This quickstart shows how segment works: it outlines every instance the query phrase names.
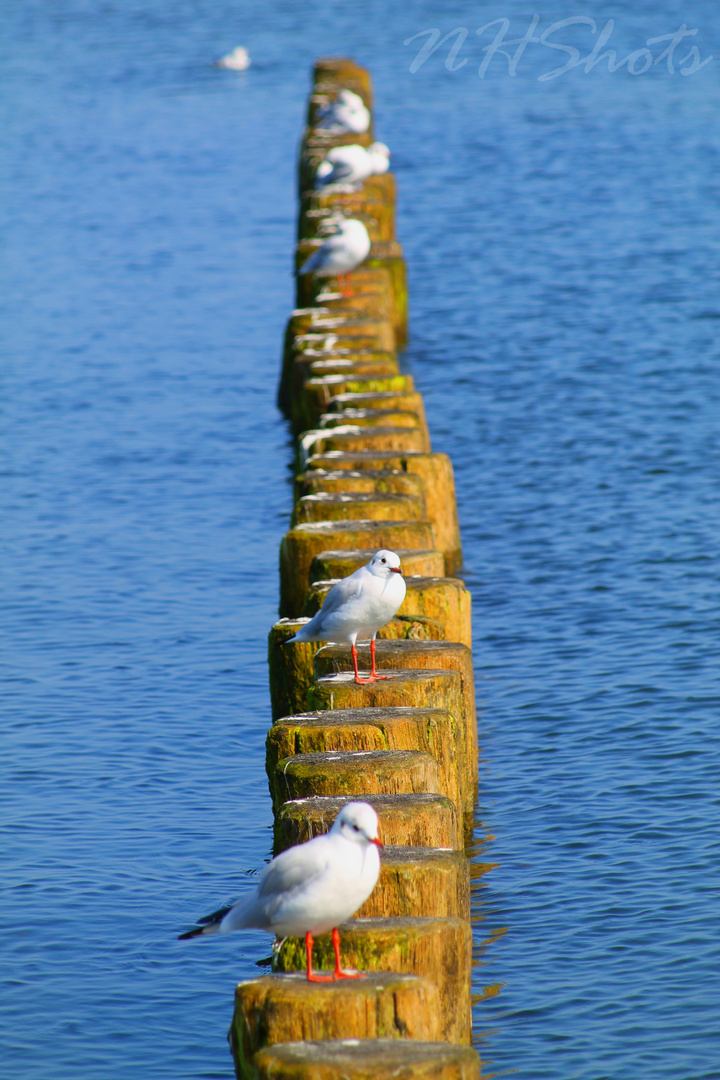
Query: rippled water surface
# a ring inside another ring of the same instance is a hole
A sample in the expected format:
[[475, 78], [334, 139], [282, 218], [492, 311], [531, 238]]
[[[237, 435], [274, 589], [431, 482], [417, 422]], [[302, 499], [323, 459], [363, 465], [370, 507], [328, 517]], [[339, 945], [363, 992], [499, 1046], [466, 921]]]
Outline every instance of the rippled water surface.
[[[592, 12], [599, 32], [611, 17], [618, 58], [685, 24], [699, 33], [643, 75], [576, 70], [550, 80], [537, 78], [566, 63], [568, 52], [530, 43], [511, 77], [500, 53], [477, 75], [493, 30], [474, 30], [504, 15], [520, 39], [533, 14], [517, 5], [315, 5], [119, 0], [29, 0], [3, 6], [3, 189], [4, 609], [2, 803], [2, 1065], [14, 1080], [232, 1076], [226, 1041], [235, 981], [253, 975], [270, 942], [262, 933], [187, 946], [174, 938], [195, 916], [236, 895], [269, 853], [271, 813], [262, 763], [269, 708], [264, 640], [277, 606], [277, 551], [290, 509], [288, 433], [273, 404], [280, 340], [291, 303], [295, 152], [314, 55], [352, 52], [376, 77], [378, 135], [392, 145], [400, 192], [398, 228], [409, 261], [412, 321], [408, 362], [424, 395], [436, 447], [455, 462], [468, 582], [473, 591], [483, 770], [478, 817], [478, 860], [498, 864], [477, 883], [475, 1028], [488, 1073], [557, 1080], [707, 1080], [720, 1075], [718, 544], [720, 163], [717, 136], [720, 18], [714, 3], [613, 5]], [[411, 75], [421, 30], [469, 28], [452, 72], [444, 64], [449, 42]], [[255, 62], [243, 75], [213, 71], [212, 57], [245, 43]], [[585, 56], [596, 40], [588, 23], [558, 29], [548, 41], [577, 43]], [[577, 6], [543, 11], [535, 33], [582, 13]], [[694, 43], [707, 66], [683, 77], [677, 62]]]

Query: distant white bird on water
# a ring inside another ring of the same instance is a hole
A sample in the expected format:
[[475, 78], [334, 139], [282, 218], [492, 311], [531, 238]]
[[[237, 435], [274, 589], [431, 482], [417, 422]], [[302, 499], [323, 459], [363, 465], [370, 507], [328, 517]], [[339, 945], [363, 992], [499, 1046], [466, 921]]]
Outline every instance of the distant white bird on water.
[[215, 66], [221, 68], [230, 70], [241, 71], [245, 70], [251, 65], [250, 57], [247, 49], [242, 46], [238, 46], [229, 53], [217, 60]]
[[[280, 937], [305, 935], [307, 980], [315, 982], [366, 977], [359, 973], [342, 971], [340, 959], [340, 941], [337, 926], [352, 916], [371, 894], [379, 876], [380, 863], [377, 813], [368, 803], [350, 802], [342, 809], [329, 832], [282, 852], [265, 869], [252, 893], [235, 903], [199, 920], [196, 928], [179, 936], [180, 940], [248, 928], [268, 930]], [[331, 929], [336, 966], [331, 976], [313, 973], [312, 962], [313, 935], [325, 933]]]
[[[356, 683], [365, 684], [389, 677], [377, 674], [375, 666], [375, 639], [377, 631], [394, 616], [405, 598], [406, 588], [398, 554], [383, 548], [375, 554], [369, 563], [335, 584], [326, 596], [322, 606], [315, 616], [287, 642], [328, 641], [336, 643], [350, 642]], [[370, 638], [371, 666], [369, 678], [361, 678], [359, 674], [356, 642], [358, 638]]]
[[332, 134], [344, 134], [348, 133], [361, 134], [367, 131], [370, 125], [370, 113], [360, 96], [349, 90], [343, 89], [338, 93], [335, 101], [321, 110], [318, 117], [317, 130]]
[[388, 172], [390, 153], [389, 148], [383, 143], [375, 142], [368, 149], [356, 144], [341, 146], [332, 148], [318, 167], [315, 179], [315, 187], [318, 188], [332, 184], [360, 184], [371, 176]]
[[363, 262], [370, 252], [371, 244], [367, 229], [361, 221], [353, 219], [340, 219], [335, 226], [334, 231], [326, 238], [321, 246], [313, 252], [298, 272], [302, 274], [312, 273], [324, 277], [340, 277], [342, 283], [346, 286], [346, 276]]

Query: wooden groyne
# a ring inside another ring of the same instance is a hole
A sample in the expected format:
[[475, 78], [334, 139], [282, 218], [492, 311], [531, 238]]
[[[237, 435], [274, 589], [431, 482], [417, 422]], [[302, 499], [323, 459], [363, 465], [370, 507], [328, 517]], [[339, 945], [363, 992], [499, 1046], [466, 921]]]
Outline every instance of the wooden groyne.
[[[267, 773], [275, 811], [275, 853], [327, 831], [344, 803], [360, 798], [376, 807], [385, 848], [378, 885], [357, 915], [341, 928], [344, 965], [370, 973], [366, 980], [315, 984], [305, 981], [303, 941], [287, 938], [275, 953], [274, 972], [238, 985], [230, 1037], [238, 1077], [310, 1080], [404, 1076], [466, 1080], [480, 1077], [480, 1061], [471, 1046], [471, 979], [470, 868], [464, 850], [471, 826], [479, 770], [469, 591], [456, 575], [462, 560], [452, 466], [448, 456], [434, 452], [422, 398], [411, 377], [399, 370], [397, 352], [407, 338], [406, 266], [395, 233], [395, 182], [391, 171], [370, 178], [361, 185], [314, 188], [315, 170], [334, 145], [372, 145], [375, 133], [331, 135], [318, 128], [318, 111], [344, 89], [353, 90], [372, 111], [372, 86], [368, 72], [346, 58], [317, 61], [298, 167], [300, 206], [296, 268], [319, 246], [328, 218], [337, 214], [364, 222], [371, 240], [370, 254], [343, 289], [338, 280], [298, 274], [297, 300], [286, 329], [278, 400], [296, 435], [295, 504], [280, 553], [280, 620], [269, 632], [269, 664], [273, 723], [267, 739]], [[397, 615], [378, 634], [377, 664], [388, 679], [367, 685], [355, 684], [349, 646], [286, 641], [318, 610], [333, 583], [368, 562], [380, 547], [399, 552], [406, 580], [407, 596]], [[316, 938], [315, 968], [332, 967], [330, 934]]]

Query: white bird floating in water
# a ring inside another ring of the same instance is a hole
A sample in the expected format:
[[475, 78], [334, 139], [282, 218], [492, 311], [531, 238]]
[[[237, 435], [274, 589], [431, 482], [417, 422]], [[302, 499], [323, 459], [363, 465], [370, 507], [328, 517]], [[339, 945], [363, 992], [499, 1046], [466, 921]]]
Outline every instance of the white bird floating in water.
[[330, 150], [318, 167], [315, 178], [315, 187], [318, 188], [333, 184], [360, 184], [373, 175], [383, 174], [389, 170], [390, 149], [383, 143], [375, 142], [368, 149], [356, 144], [335, 147]]
[[[405, 598], [406, 588], [398, 554], [383, 548], [375, 554], [369, 563], [335, 584], [326, 596], [322, 606], [315, 616], [289, 640], [302, 642], [323, 640], [338, 643], [350, 642], [356, 683], [365, 684], [390, 677], [377, 674], [375, 666], [375, 639], [377, 631], [394, 616]], [[356, 645], [357, 638], [370, 638], [371, 666], [369, 678], [360, 678]]]
[[299, 270], [299, 274], [311, 273], [323, 277], [340, 277], [344, 295], [349, 295], [346, 286], [346, 276], [363, 262], [370, 252], [371, 242], [365, 225], [360, 220], [339, 218], [333, 225], [333, 231], [311, 255]]
[[230, 70], [241, 71], [245, 70], [251, 65], [250, 57], [247, 49], [242, 46], [238, 46], [229, 53], [217, 60], [215, 66], [221, 68]]
[[[340, 959], [340, 942], [337, 926], [352, 916], [371, 894], [378, 879], [380, 867], [379, 849], [383, 847], [378, 836], [378, 817], [372, 806], [363, 802], [350, 802], [342, 809], [329, 832], [282, 852], [265, 869], [252, 893], [235, 903], [199, 920], [197, 928], [180, 935], [180, 939], [250, 928], [267, 930], [279, 936], [305, 937], [308, 980], [315, 982], [366, 977], [358, 972], [342, 971]], [[336, 966], [331, 976], [313, 973], [312, 962], [313, 935], [325, 933], [331, 929]]]
[[317, 130], [331, 134], [344, 134], [348, 133], [361, 134], [367, 131], [370, 125], [370, 113], [360, 96], [349, 90], [345, 89], [339, 91], [335, 101], [321, 110], [318, 117]]

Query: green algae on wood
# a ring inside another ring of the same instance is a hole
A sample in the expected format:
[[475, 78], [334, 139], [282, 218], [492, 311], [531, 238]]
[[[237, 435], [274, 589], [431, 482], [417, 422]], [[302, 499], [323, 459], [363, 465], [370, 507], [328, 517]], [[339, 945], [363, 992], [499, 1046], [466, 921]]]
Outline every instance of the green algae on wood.
[[307, 430], [316, 426], [334, 396], [338, 394], [354, 392], [360, 393], [401, 391], [414, 392], [415, 386], [412, 376], [405, 374], [375, 375], [341, 374], [320, 376], [306, 379], [299, 396], [291, 403], [290, 408], [295, 430]]
[[278, 779], [279, 762], [295, 755], [309, 755], [331, 751], [419, 751], [432, 756], [437, 764], [440, 793], [447, 795], [456, 806], [460, 806], [459, 739], [460, 732], [452, 714], [444, 710], [425, 707], [413, 708], [404, 707], [374, 708], [362, 707], [309, 712], [284, 716], [276, 720], [268, 732], [266, 744], [266, 768], [275, 807], [290, 797], [286, 784]]
[[272, 785], [277, 806], [290, 800], [318, 795], [363, 798], [372, 794], [408, 794], [427, 793], [442, 794], [437, 760], [429, 754], [413, 750], [366, 750], [355, 749], [347, 751], [331, 751], [297, 754], [279, 761], [275, 769]]
[[[346, 968], [366, 972], [383, 971], [408, 972], [431, 978], [437, 983], [440, 994], [442, 1038], [450, 1042], [468, 1044], [471, 1040], [470, 994], [472, 939], [471, 926], [465, 919], [456, 918], [399, 917], [386, 919], [351, 919], [340, 927], [342, 960]], [[274, 968], [279, 971], [303, 970], [305, 965], [304, 941], [288, 937], [275, 955]], [[329, 933], [316, 938], [315, 961], [318, 969], [333, 968], [332, 943]]]
[[[472, 805], [472, 797], [478, 774], [478, 739], [473, 662], [471, 650], [461, 643], [444, 641], [378, 641], [376, 651], [377, 668], [396, 677], [402, 672], [436, 671], [443, 667], [460, 675], [461, 685], [459, 709], [454, 714], [462, 728], [463, 762], [461, 768], [467, 790], [466, 795]], [[352, 668], [349, 646], [327, 644], [315, 654], [313, 663], [316, 675], [321, 676], [344, 672], [346, 684]], [[318, 707], [313, 698], [316, 693], [316, 682], [308, 689], [308, 703]], [[353, 695], [344, 686], [341, 692], [344, 700]], [[390, 682], [381, 682], [376, 686], [389, 686]]]
[[302, 973], [266, 975], [240, 983], [236, 988], [234, 1016], [228, 1036], [238, 1074], [245, 1080], [251, 1080], [254, 1074], [253, 1059], [259, 1050], [278, 1043], [345, 1038], [362, 1039], [440, 1039], [439, 998], [437, 987], [431, 979], [412, 974], [376, 972], [371, 979], [310, 984]]
[[397, 358], [392, 354], [380, 351], [358, 350], [343, 353], [318, 356], [317, 350], [308, 349], [301, 351], [291, 351], [287, 377], [290, 382], [290, 395], [295, 400], [300, 399], [305, 381], [332, 376], [387, 378], [400, 374]]
[[[426, 846], [458, 850], [461, 844], [462, 828], [455, 805], [447, 796], [432, 794], [403, 794], [399, 795], [369, 795], [363, 799], [371, 804], [378, 814], [382, 841], [392, 846]], [[340, 810], [352, 799], [347, 797], [312, 796], [308, 798], [288, 801], [281, 806], [275, 815], [274, 830], [274, 847], [275, 853], [329, 831]]]
[[[460, 807], [465, 815], [471, 815], [474, 804], [476, 784], [472, 764], [467, 758], [467, 738], [466, 731], [468, 724], [461, 672], [452, 669], [402, 668], [398, 662], [393, 668], [385, 662], [382, 670], [389, 678], [375, 683], [358, 685], [352, 673], [344, 670], [345, 657], [343, 647], [328, 644], [315, 655], [314, 664], [318, 677], [307, 691], [307, 710], [391, 707], [431, 707], [449, 712], [454, 717], [458, 731], [458, 767], [460, 779]], [[410, 650], [426, 645], [433, 648], [451, 643], [429, 641], [377, 641], [377, 656], [383, 649], [405, 647]], [[323, 674], [337, 667], [342, 669], [335, 674]], [[366, 668], [361, 658], [361, 672]]]
[[271, 712], [273, 719], [302, 711], [305, 707], [308, 689], [313, 680], [313, 656], [322, 644], [317, 642], [295, 642], [288, 644], [289, 640], [303, 626], [308, 622], [308, 618], [294, 619], [282, 619], [271, 628], [268, 641], [268, 654]]

